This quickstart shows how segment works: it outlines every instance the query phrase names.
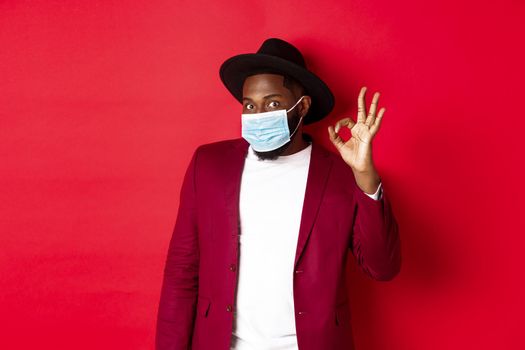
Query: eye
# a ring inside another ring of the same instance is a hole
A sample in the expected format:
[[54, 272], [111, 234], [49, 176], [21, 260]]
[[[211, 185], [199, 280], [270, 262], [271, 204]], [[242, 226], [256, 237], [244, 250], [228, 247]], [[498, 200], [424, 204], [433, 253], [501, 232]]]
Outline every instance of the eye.
[[248, 103], [248, 104], [245, 105], [245, 108], [249, 110], [253, 109], [255, 107], [253, 105]]
[[271, 101], [268, 105], [270, 106], [268, 107], [275, 108], [279, 106], [279, 102], [277, 101]]

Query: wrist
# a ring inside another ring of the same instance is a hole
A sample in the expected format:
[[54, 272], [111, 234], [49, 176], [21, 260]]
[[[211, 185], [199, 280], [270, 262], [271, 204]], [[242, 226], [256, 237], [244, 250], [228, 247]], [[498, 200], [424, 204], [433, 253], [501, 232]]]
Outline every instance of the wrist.
[[354, 172], [354, 176], [357, 184], [360, 189], [366, 193], [370, 194], [374, 194], [377, 190], [381, 180], [377, 172], [373, 169], [369, 171], [360, 171]]

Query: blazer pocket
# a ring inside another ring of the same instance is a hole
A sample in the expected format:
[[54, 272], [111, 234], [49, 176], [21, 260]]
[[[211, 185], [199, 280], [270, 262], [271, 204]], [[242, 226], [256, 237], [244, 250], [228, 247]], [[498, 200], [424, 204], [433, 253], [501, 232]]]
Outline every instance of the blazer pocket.
[[334, 310], [335, 318], [335, 324], [338, 326], [345, 326], [350, 325], [350, 321], [351, 317], [349, 306], [349, 301], [347, 300], [342, 302], [335, 306], [335, 312]]
[[209, 310], [211, 302], [212, 301], [208, 298], [203, 296], [198, 295], [197, 308], [197, 313], [202, 316], [205, 317], [207, 317]]

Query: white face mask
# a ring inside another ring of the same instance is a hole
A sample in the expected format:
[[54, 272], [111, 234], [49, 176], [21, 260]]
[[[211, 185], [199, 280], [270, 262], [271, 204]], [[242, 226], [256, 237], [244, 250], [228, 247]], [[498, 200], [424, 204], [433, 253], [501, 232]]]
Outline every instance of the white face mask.
[[242, 130], [242, 136], [251, 146], [256, 151], [261, 152], [265, 152], [277, 149], [287, 143], [295, 133], [303, 118], [301, 117], [297, 126], [294, 131], [290, 134], [288, 123], [287, 113], [295, 108], [297, 104], [306, 96], [302, 96], [289, 110], [282, 109], [274, 111], [248, 114], [241, 114]]

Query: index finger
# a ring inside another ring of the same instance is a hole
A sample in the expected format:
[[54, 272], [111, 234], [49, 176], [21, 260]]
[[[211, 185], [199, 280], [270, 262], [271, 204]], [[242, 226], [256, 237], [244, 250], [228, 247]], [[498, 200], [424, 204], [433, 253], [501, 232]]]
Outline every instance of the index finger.
[[352, 128], [355, 123], [351, 118], [347, 117], [336, 122], [335, 127], [335, 131], [336, 133], [339, 132], [340, 128], [343, 126], [347, 126], [350, 128]]

